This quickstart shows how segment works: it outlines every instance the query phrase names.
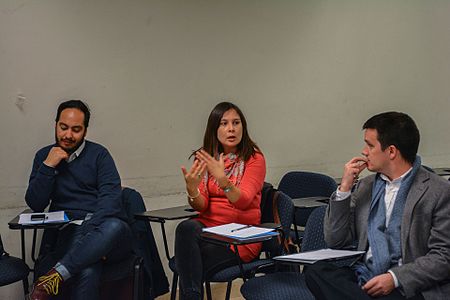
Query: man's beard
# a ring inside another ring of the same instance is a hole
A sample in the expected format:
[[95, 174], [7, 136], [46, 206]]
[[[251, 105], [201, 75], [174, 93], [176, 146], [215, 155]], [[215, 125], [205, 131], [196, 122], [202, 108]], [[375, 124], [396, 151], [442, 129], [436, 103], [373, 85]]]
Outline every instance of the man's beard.
[[[71, 154], [75, 152], [80, 146], [83, 142], [85, 137], [85, 135], [83, 135], [83, 138], [79, 141], [74, 144], [73, 147], [67, 148], [68, 147], [63, 147], [60, 142], [63, 140], [59, 140], [55, 132], [55, 138], [56, 144], [70, 155]], [[71, 141], [73, 140], [68, 140]]]

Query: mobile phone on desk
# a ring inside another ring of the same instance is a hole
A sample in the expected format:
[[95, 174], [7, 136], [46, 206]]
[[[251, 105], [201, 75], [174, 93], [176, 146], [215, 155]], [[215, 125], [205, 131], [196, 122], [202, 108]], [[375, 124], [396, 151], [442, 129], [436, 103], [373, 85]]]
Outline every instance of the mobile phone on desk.
[[32, 214], [31, 217], [31, 221], [43, 221], [47, 218], [46, 217], [45, 213], [42, 213], [38, 214]]

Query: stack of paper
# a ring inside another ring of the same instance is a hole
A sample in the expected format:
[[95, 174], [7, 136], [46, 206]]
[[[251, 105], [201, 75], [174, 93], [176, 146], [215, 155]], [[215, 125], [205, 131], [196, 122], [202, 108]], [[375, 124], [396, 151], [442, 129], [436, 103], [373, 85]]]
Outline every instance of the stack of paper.
[[64, 211], [54, 211], [56, 212], [34, 213], [24, 213], [20, 214], [19, 219], [19, 224], [28, 225], [42, 224], [55, 223], [65, 223], [69, 221], [69, 220]]
[[365, 253], [365, 251], [353, 251], [345, 250], [323, 249], [319, 249], [321, 250], [311, 251], [281, 256], [274, 257], [275, 260], [303, 263], [313, 264], [318, 261], [323, 260], [328, 260], [343, 259], [355, 256], [359, 256]]
[[278, 235], [274, 230], [275, 229], [257, 227], [255, 226], [241, 224], [235, 223], [231, 223], [223, 225], [205, 228], [204, 227], [203, 232], [207, 232], [229, 237], [241, 239], [247, 239], [265, 235]]

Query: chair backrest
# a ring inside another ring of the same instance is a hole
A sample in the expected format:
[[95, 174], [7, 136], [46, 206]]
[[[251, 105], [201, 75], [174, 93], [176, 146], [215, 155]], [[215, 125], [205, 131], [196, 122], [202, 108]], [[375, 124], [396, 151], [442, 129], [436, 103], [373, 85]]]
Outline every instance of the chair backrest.
[[1, 236], [0, 234], [0, 260], [1, 258], [5, 252], [2, 241]]
[[274, 222], [273, 205], [274, 198], [276, 195], [274, 194], [278, 191], [273, 187], [273, 185], [265, 181], [262, 189], [261, 192], [261, 201], [260, 205], [261, 215], [261, 223], [267, 223]]
[[150, 225], [147, 221], [141, 220], [137, 220], [133, 215], [146, 211], [145, 203], [140, 193], [133, 189], [126, 187], [122, 191], [122, 195], [123, 207], [129, 220], [129, 224], [134, 236], [133, 243], [134, 241], [133, 250], [137, 255], [143, 258], [144, 268], [150, 282], [151, 283], [145, 282], [144, 293], [148, 292], [146, 286], [150, 286], [154, 297], [167, 293], [169, 290], [169, 284], [162, 265], [153, 233]]
[[[281, 225], [282, 235], [282, 239], [278, 240], [272, 240], [263, 243], [263, 251], [269, 252], [269, 256], [281, 255], [288, 250], [285, 242], [286, 238], [289, 238], [294, 212], [294, 206], [290, 197], [282, 192], [278, 191], [269, 183], [265, 182], [262, 190], [261, 207], [261, 223], [278, 223]], [[279, 245], [281, 241], [283, 245]]]
[[[330, 197], [333, 192], [337, 190], [337, 185], [334, 179], [327, 175], [313, 172], [295, 171], [291, 171], [283, 176], [279, 184], [278, 189], [286, 194], [293, 199], [297, 198], [321, 196], [326, 197]], [[305, 226], [308, 218], [312, 211], [312, 209], [297, 210], [295, 217], [295, 224], [301, 226]]]
[[282, 192], [278, 190], [274, 198], [276, 210], [276, 212], [274, 208], [275, 223], [280, 223], [282, 232], [282, 235], [279, 241], [281, 244], [279, 248], [278, 246], [279, 252], [274, 255], [281, 255], [290, 253], [297, 250], [292, 248], [293, 244], [291, 240], [290, 234], [294, 213], [295, 208], [291, 198]]
[[278, 195], [276, 199], [277, 213], [278, 211], [279, 220], [282, 227], [283, 233], [285, 237], [289, 237], [293, 218], [294, 210], [294, 205], [291, 198], [287, 195], [281, 191], [277, 191]]
[[311, 172], [297, 171], [291, 171], [284, 175], [279, 183], [278, 190], [282, 191], [293, 199], [296, 198], [309, 197], [320, 196], [329, 197], [337, 189], [337, 185], [334, 179], [327, 175], [318, 173]]
[[326, 210], [326, 206], [321, 206], [314, 209], [306, 223], [304, 235], [303, 240], [301, 246], [301, 252], [316, 250], [326, 248], [328, 248], [324, 239], [324, 219]]

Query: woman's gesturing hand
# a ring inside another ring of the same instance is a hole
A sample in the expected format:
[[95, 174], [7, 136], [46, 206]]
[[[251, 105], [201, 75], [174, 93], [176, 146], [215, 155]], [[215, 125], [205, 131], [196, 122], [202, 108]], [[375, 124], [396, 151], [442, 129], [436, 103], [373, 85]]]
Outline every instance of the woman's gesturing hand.
[[196, 156], [197, 160], [198, 160], [206, 165], [207, 170], [216, 180], [220, 180], [221, 178], [226, 177], [224, 169], [225, 167], [224, 163], [223, 154], [224, 153], [220, 154], [219, 159], [217, 160], [210, 155], [205, 151], [203, 149], [201, 150], [196, 152]]
[[198, 187], [201, 181], [203, 176], [206, 169], [206, 164], [197, 159], [196, 159], [193, 164], [189, 171], [183, 166], [181, 167], [186, 183], [187, 190], [190, 192], [195, 192]]

